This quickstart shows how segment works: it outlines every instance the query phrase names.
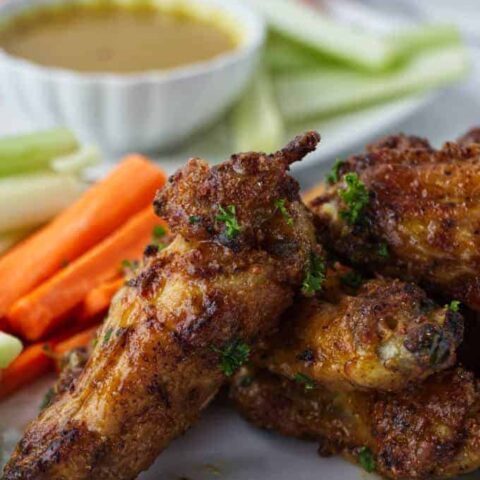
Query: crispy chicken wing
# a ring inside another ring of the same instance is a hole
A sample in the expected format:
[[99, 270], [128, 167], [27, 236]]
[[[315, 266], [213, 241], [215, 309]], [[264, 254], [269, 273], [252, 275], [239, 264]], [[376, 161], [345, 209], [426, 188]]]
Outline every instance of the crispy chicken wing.
[[425, 140], [401, 135], [384, 139], [369, 147], [365, 154], [354, 156], [338, 166], [330, 177], [331, 184], [325, 193], [310, 203], [316, 216], [319, 235], [324, 244], [345, 260], [368, 269], [419, 283], [430, 290], [461, 301], [478, 311], [480, 307], [480, 145], [474, 142], [478, 135], [471, 131], [460, 143], [448, 143], [440, 150], [434, 150]]
[[267, 341], [262, 354], [258, 356], [258, 363], [273, 372], [292, 379], [304, 377], [334, 390], [372, 389], [387, 391], [399, 390], [414, 382], [419, 382], [433, 373], [453, 365], [456, 357], [456, 350], [463, 338], [463, 319], [460, 313], [438, 306], [416, 285], [396, 280], [380, 278], [366, 281], [358, 286], [358, 279], [352, 271], [341, 274], [341, 267], [336, 267], [336, 271], [329, 272], [323, 295], [315, 298], [299, 300], [284, 315], [281, 330], [272, 340]]
[[147, 259], [144, 267], [115, 298], [90, 359], [79, 377], [64, 394], [31, 423], [4, 471], [3, 480], [127, 480], [136, 478], [174, 438], [185, 431], [214, 396], [224, 381], [224, 372], [231, 373], [248, 355], [248, 346], [274, 329], [281, 314], [291, 303], [295, 290], [301, 285], [316, 246], [314, 229], [309, 214], [299, 200], [298, 184], [286, 174], [290, 164], [315, 148], [320, 139], [313, 131], [298, 138], [276, 155], [242, 154], [212, 169], [203, 160], [193, 159], [171, 179], [155, 200], [156, 210], [169, 224], [176, 238], [167, 248]]
[[322, 388], [306, 390], [304, 385], [272, 374], [265, 370], [258, 370], [251, 367], [242, 369], [235, 378], [231, 390], [231, 395], [237, 407], [244, 416], [257, 426], [291, 436], [320, 441], [320, 454], [328, 455], [339, 452], [390, 479], [412, 479], [421, 480], [451, 477], [477, 469], [480, 465], [480, 386], [471, 374], [459, 368], [435, 374], [423, 384], [411, 387], [399, 393], [389, 394], [358, 392], [337, 392]]

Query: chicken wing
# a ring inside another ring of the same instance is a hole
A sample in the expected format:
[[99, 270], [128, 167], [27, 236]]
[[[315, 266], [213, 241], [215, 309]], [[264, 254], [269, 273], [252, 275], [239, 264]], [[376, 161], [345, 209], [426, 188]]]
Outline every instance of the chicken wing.
[[298, 185], [287, 173], [290, 164], [314, 149], [319, 141], [318, 134], [311, 132], [297, 138], [282, 151], [272, 155], [250, 153], [233, 156], [230, 161], [211, 168], [202, 160], [194, 159], [170, 179], [155, 201], [156, 210], [169, 224], [176, 237], [168, 247], [156, 254], [149, 248], [145, 266], [114, 299], [92, 355], [80, 376], [64, 394], [31, 423], [4, 471], [3, 480], [128, 480], [136, 478], [172, 440], [186, 430], [215, 395], [225, 379], [247, 358], [251, 344], [274, 329], [281, 314], [290, 304], [318, 252], [310, 215], [299, 200]]
[[370, 270], [416, 282], [432, 291], [464, 302], [473, 309], [480, 311], [480, 144], [475, 143], [475, 132], [471, 132], [458, 143], [448, 143], [440, 150], [433, 149], [426, 140], [401, 135], [384, 139], [369, 147], [365, 154], [354, 156], [336, 166], [329, 177], [330, 185], [325, 193], [310, 203], [316, 216], [319, 235], [323, 243], [343, 259]]
[[459, 368], [435, 374], [423, 384], [411, 387], [399, 393], [389, 394], [358, 392], [337, 392], [321, 388], [307, 390], [304, 385], [272, 374], [265, 370], [259, 370], [249, 367], [241, 370], [235, 377], [231, 390], [231, 395], [237, 408], [246, 418], [259, 427], [275, 431], [284, 435], [319, 441], [321, 455], [341, 453], [370, 471], [374, 470], [387, 478], [424, 480], [438, 478], [448, 478], [480, 468], [480, 385], [471, 374]]
[[419, 382], [435, 372], [452, 366], [455, 362], [457, 348], [463, 339], [463, 319], [460, 313], [445, 307], [441, 308], [428, 298], [424, 292], [414, 284], [383, 278], [362, 281], [355, 273], [337, 266], [335, 271], [329, 272], [324, 292], [316, 298], [306, 298], [297, 302], [285, 313], [279, 334], [267, 341], [262, 354], [258, 356], [258, 363], [269, 370], [292, 380], [296, 378], [310, 381], [335, 390], [371, 389], [387, 391], [401, 390], [413, 382]]

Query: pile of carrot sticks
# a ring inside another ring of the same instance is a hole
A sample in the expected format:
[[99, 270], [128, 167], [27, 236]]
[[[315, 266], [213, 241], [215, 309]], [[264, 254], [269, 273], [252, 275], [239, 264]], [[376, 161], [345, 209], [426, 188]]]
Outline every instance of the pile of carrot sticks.
[[152, 201], [156, 192], [165, 182], [166, 176], [160, 168], [140, 155], [131, 155], [123, 160], [110, 175], [87, 190], [81, 198], [61, 213], [55, 219], [0, 258], [0, 330], [16, 335], [24, 341], [24, 350], [6, 369], [0, 372], [0, 400], [54, 368], [55, 362], [51, 355], [59, 356], [75, 348], [87, 345], [93, 338], [98, 325], [106, 314], [112, 298], [125, 282], [121, 262], [140, 260], [145, 247], [152, 241], [152, 234], [158, 226], [166, 226], [153, 212]]

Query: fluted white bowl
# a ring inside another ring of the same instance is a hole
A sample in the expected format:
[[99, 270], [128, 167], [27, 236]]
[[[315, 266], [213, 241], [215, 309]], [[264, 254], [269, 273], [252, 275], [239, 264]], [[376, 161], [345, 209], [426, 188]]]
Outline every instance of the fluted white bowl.
[[[31, 119], [35, 126], [41, 128], [56, 125], [66, 126], [74, 130], [82, 140], [97, 143], [112, 153], [135, 150], [145, 151], [168, 148], [177, 144], [203, 126], [213, 121], [235, 101], [247, 85], [257, 64], [266, 29], [261, 19], [239, 0], [188, 0], [195, 9], [208, 9], [213, 12], [219, 12], [238, 27], [242, 37], [239, 46], [234, 50], [205, 61], [164, 71], [151, 71], [137, 74], [83, 73], [57, 68], [45, 67], [8, 54], [0, 48], [0, 94], [9, 107], [20, 110]], [[76, 0], [6, 0], [0, 3], [0, 20], [4, 21], [30, 8], [51, 3], [70, 3]], [[173, 0], [154, 0], [159, 3], [166, 2], [171, 4]]]

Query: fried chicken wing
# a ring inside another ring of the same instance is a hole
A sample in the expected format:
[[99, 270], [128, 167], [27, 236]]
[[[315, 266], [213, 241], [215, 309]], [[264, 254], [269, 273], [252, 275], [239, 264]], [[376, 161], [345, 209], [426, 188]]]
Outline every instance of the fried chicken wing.
[[435, 374], [423, 384], [411, 387], [399, 393], [389, 394], [358, 392], [337, 392], [322, 388], [307, 390], [303, 385], [262, 370], [250, 367], [242, 369], [235, 378], [231, 390], [231, 395], [237, 408], [246, 418], [257, 426], [289, 436], [320, 441], [320, 454], [327, 455], [341, 453], [350, 459], [391, 479], [412, 479], [421, 480], [451, 477], [477, 469], [480, 465], [480, 386], [471, 374], [459, 368]]
[[433, 149], [425, 140], [401, 135], [384, 139], [369, 147], [365, 154], [354, 156], [338, 166], [330, 177], [331, 184], [325, 193], [310, 203], [316, 216], [319, 235], [323, 243], [343, 259], [370, 270], [416, 282], [428, 289], [446, 297], [460, 300], [475, 310], [480, 311], [480, 144], [472, 143], [478, 136], [471, 132], [458, 143], [448, 143], [440, 150]]
[[379, 278], [364, 281], [363, 285], [345, 286], [341, 283], [357, 279], [352, 271], [342, 274], [338, 266], [336, 271], [329, 273], [323, 295], [316, 298], [306, 298], [297, 302], [284, 314], [282, 326], [278, 335], [267, 341], [263, 352], [258, 358], [258, 363], [269, 370], [292, 380], [299, 377], [307, 378], [323, 386], [336, 390], [371, 389], [387, 391], [401, 390], [413, 382], [419, 382], [435, 372], [452, 366], [456, 358], [456, 351], [463, 338], [463, 319], [460, 313], [438, 306], [416, 285], [396, 280]]
[[[290, 164], [315, 148], [319, 140], [318, 134], [311, 132], [297, 138], [283, 150], [275, 155], [241, 154], [222, 164], [211, 168], [202, 160], [194, 159], [170, 179], [155, 201], [156, 210], [169, 224], [176, 237], [168, 247], [147, 259], [144, 267], [114, 299], [89, 361], [76, 381], [29, 426], [4, 471], [3, 480], [128, 480], [136, 478], [172, 440], [190, 427], [221, 386], [227, 373], [232, 373], [248, 356], [249, 345], [274, 329], [281, 314], [291, 303], [295, 291], [301, 284], [316, 246], [315, 233], [309, 214], [299, 200], [298, 184], [286, 174]], [[277, 208], [280, 199], [283, 209]]]

